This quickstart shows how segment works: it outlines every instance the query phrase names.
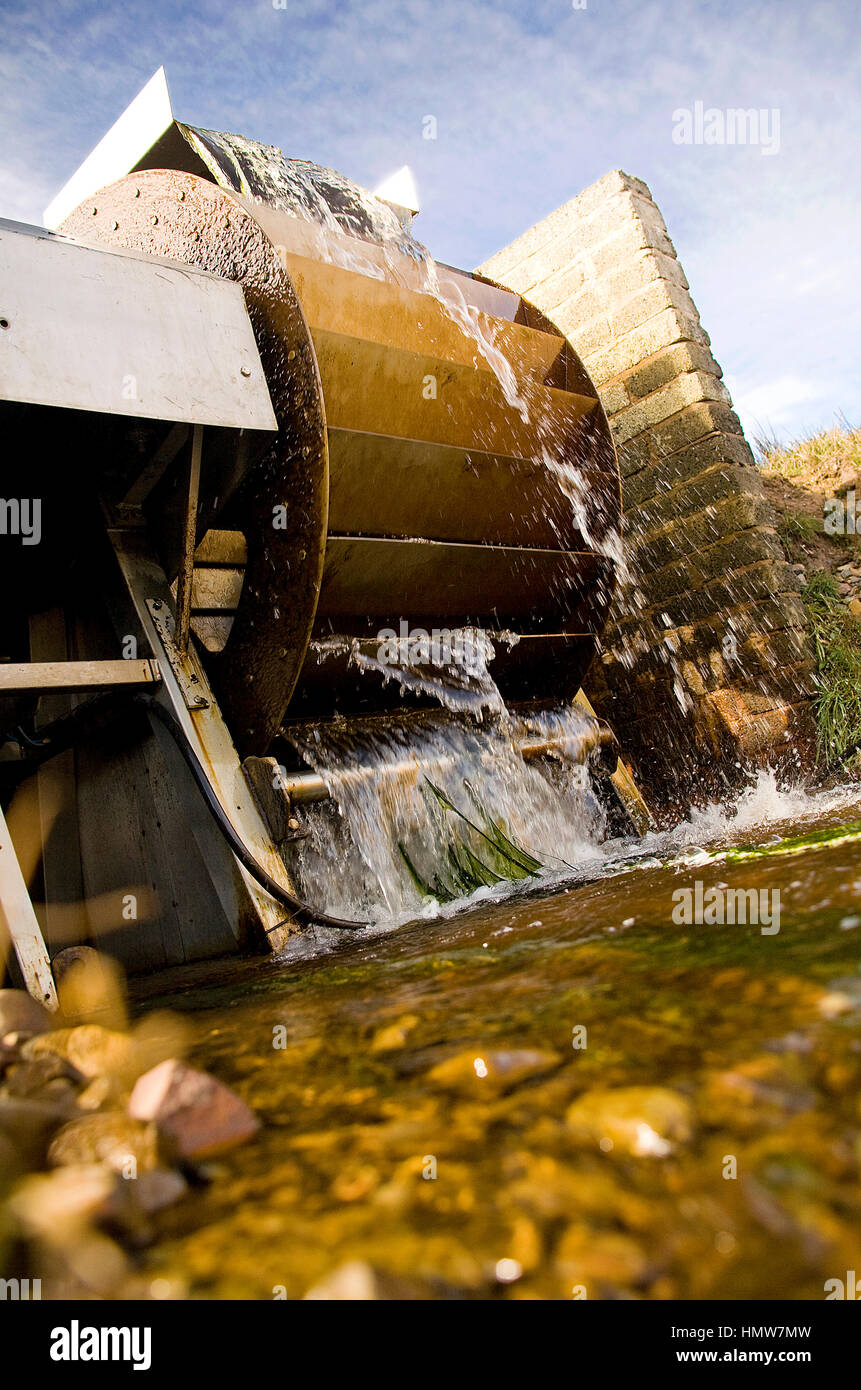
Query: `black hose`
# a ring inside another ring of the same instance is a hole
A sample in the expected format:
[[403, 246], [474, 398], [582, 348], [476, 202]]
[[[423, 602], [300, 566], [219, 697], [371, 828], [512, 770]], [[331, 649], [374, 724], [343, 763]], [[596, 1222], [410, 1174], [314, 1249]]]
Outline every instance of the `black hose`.
[[207, 775], [174, 714], [150, 695], [135, 694], [132, 698], [134, 702], [156, 716], [172, 736], [190, 771], [219, 829], [236, 857], [247, 871], [268, 894], [283, 906], [291, 909], [291, 916], [307, 918], [324, 925], [343, 930], [357, 930], [369, 924], [362, 922], [348, 921], [333, 917], [319, 911], [287, 891], [254, 859], [231, 822], [214, 791]]

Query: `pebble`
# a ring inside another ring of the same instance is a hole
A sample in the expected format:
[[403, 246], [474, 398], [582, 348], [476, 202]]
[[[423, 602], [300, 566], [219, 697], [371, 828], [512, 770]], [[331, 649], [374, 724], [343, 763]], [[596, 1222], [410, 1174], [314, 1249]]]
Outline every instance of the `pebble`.
[[676, 1142], [686, 1143], [692, 1132], [692, 1109], [686, 1098], [669, 1089], [645, 1086], [591, 1091], [577, 1098], [568, 1109], [565, 1119], [568, 1130], [578, 1141], [597, 1143], [604, 1153], [619, 1150], [629, 1155], [665, 1157]]
[[76, 1098], [77, 1092], [72, 1083], [82, 1079], [76, 1069], [63, 1057], [56, 1055], [45, 1055], [31, 1060], [17, 1061], [6, 1069], [5, 1084], [8, 1094], [20, 1097], [32, 1097], [45, 1099], [67, 1097]]
[[14, 1215], [28, 1233], [56, 1245], [72, 1239], [94, 1221], [109, 1215], [117, 1186], [117, 1176], [98, 1163], [65, 1167], [48, 1174], [32, 1175], [23, 1181], [10, 1198], [9, 1205]]
[[161, 1063], [137, 1079], [129, 1101], [129, 1114], [135, 1119], [155, 1122], [180, 1159], [193, 1159], [211, 1156], [246, 1141], [259, 1131], [259, 1121], [241, 1098], [217, 1080], [177, 1059], [171, 1059]]
[[638, 1242], [621, 1233], [596, 1231], [591, 1225], [580, 1223], [569, 1228], [562, 1237], [556, 1255], [556, 1270], [568, 1285], [584, 1284], [590, 1294], [594, 1286], [627, 1286], [639, 1284], [647, 1274], [649, 1262]]
[[90, 1079], [105, 1075], [120, 1075], [130, 1067], [132, 1055], [132, 1041], [129, 1036], [94, 1024], [85, 1024], [73, 1028], [61, 1029], [28, 1042], [22, 1050], [26, 1057], [33, 1060], [51, 1054], [64, 1058], [85, 1078]]
[[134, 1192], [141, 1209], [148, 1214], [153, 1214], [165, 1208], [185, 1196], [188, 1190], [188, 1185], [182, 1175], [174, 1170], [158, 1168], [140, 1174], [134, 1184]]
[[366, 1261], [354, 1260], [342, 1265], [312, 1287], [304, 1296], [305, 1301], [364, 1301], [423, 1300], [427, 1298], [430, 1291], [426, 1286], [377, 1270]]
[[61, 1166], [103, 1163], [115, 1171], [127, 1176], [154, 1170], [159, 1166], [158, 1133], [155, 1125], [136, 1120], [120, 1112], [108, 1112], [103, 1114], [88, 1115], [67, 1124], [54, 1136], [48, 1151], [48, 1160], [54, 1166]]
[[420, 1021], [416, 1015], [405, 1015], [393, 1023], [382, 1027], [374, 1035], [370, 1048], [371, 1053], [377, 1053], [400, 1049], [405, 1045], [409, 1033], [417, 1026]]
[[526, 1049], [503, 1050], [474, 1048], [461, 1053], [434, 1066], [427, 1077], [434, 1086], [472, 1096], [505, 1091], [532, 1077], [545, 1073], [559, 1066], [562, 1060], [561, 1056], [554, 1052]]

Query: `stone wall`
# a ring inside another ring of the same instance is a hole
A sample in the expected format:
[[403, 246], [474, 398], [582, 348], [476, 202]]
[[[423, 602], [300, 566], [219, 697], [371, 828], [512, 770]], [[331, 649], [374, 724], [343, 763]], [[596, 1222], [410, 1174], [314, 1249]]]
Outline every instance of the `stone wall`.
[[644, 182], [614, 170], [480, 266], [481, 273], [526, 296], [570, 338], [594, 380], [612, 427], [620, 461], [630, 577], [620, 586], [601, 652], [586, 687], [598, 710], [611, 721], [643, 784], [657, 801], [678, 807], [739, 782], [750, 763], [770, 763], [785, 769], [808, 763], [812, 747], [813, 656], [798, 581], [781, 550], [770, 505], [660, 212]]

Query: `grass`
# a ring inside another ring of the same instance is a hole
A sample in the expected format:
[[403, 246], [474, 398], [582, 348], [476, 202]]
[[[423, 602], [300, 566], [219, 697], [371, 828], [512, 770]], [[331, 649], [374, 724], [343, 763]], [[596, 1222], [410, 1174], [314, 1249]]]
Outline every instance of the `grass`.
[[541, 872], [543, 866], [535, 857], [509, 839], [502, 826], [487, 815], [469, 782], [464, 784], [482, 824], [478, 824], [455, 805], [443, 790], [425, 777], [425, 782], [436, 802], [446, 815], [453, 815], [455, 826], [462, 825], [479, 837], [482, 845], [482, 855], [475, 853], [462, 837], [455, 836], [447, 846], [447, 868], [427, 880], [418, 872], [403, 843], [399, 842], [399, 850], [412, 880], [422, 897], [432, 897], [445, 904], [470, 895], [482, 886], [492, 886], [502, 881], [531, 877]]
[[850, 482], [853, 474], [861, 473], [861, 428], [853, 428], [845, 423], [831, 429], [807, 436], [790, 444], [782, 444], [772, 437], [764, 436], [756, 439], [754, 445], [760, 467], [767, 473], [778, 474], [790, 481], [799, 481], [835, 495]]
[[841, 601], [835, 580], [829, 572], [819, 570], [812, 575], [803, 593], [803, 598], [809, 614], [816, 652], [819, 686], [815, 702], [819, 759], [827, 768], [846, 761], [861, 748], [861, 625], [847, 610]]

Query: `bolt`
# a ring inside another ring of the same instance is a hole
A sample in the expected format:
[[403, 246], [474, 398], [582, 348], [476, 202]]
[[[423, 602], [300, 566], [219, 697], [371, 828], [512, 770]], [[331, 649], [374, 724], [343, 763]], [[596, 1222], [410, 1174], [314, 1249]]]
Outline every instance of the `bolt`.
[[288, 828], [295, 831], [300, 828], [300, 822], [294, 818], [290, 818], [288, 822]]
[[153, 215], [151, 219], [152, 224], [155, 225], [157, 224], [159, 219], [156, 215]]
[[288, 361], [294, 360], [296, 356], [296, 351], [291, 349], [288, 353]]
[[135, 198], [139, 198], [140, 196], [140, 189], [135, 188], [134, 194]]
[[117, 229], [118, 231], [118, 223], [115, 219], [112, 223], [112, 230], [116, 231]]
[[182, 202], [185, 198], [185, 192], [181, 190], [178, 194], [178, 200]]
[[242, 376], [247, 378], [251, 376], [251, 369], [244, 366], [240, 368]]
[[98, 211], [97, 207], [93, 206], [91, 211], [93, 216], [97, 215]]

